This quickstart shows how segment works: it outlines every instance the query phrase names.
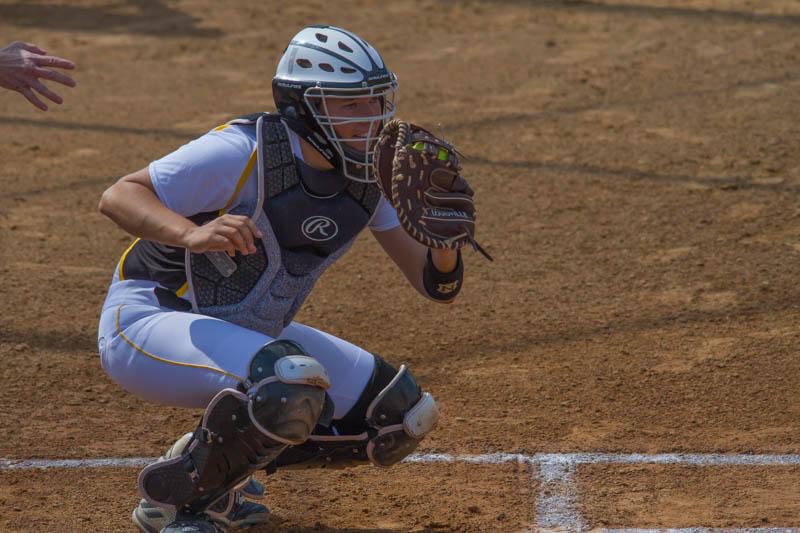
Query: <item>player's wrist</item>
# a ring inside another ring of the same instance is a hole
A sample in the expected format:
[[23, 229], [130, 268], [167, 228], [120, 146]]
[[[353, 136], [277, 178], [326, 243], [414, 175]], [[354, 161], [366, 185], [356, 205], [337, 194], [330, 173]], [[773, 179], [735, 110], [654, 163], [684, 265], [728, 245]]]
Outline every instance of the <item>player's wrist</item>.
[[437, 251], [441, 252], [445, 250], [435, 250], [429, 249], [425, 266], [423, 270], [423, 285], [428, 295], [432, 298], [439, 301], [446, 302], [452, 301], [460, 291], [463, 279], [463, 264], [461, 257], [460, 250], [454, 251], [456, 260], [456, 266], [451, 272], [442, 272], [436, 266], [433, 259], [433, 253]]
[[188, 224], [179, 226], [177, 229], [177, 243], [179, 247], [188, 249], [191, 251], [196, 251], [195, 249], [198, 243], [196, 238], [197, 232], [200, 228], [187, 219]]
[[441, 273], [450, 273], [454, 271], [458, 265], [458, 253], [456, 250], [442, 249], [436, 249], [430, 248], [430, 256], [434, 267]]

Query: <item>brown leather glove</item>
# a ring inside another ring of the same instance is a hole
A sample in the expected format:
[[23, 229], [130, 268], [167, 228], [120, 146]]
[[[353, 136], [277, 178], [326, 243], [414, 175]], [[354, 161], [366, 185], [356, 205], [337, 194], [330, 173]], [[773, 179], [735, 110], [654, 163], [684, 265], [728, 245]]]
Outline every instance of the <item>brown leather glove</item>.
[[451, 144], [438, 138], [427, 130], [416, 125], [398, 120], [393, 120], [384, 127], [377, 142], [375, 154], [375, 171], [380, 186], [384, 194], [396, 210], [402, 226], [414, 239], [431, 248], [444, 249], [458, 249], [468, 243], [488, 259], [493, 260], [475, 240], [475, 213], [472, 190], [461, 174], [460, 155]]

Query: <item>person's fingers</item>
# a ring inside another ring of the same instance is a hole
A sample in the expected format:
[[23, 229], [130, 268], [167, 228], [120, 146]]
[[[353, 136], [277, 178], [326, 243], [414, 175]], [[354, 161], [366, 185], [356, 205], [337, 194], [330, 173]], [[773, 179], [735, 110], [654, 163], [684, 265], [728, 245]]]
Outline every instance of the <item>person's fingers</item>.
[[23, 49], [34, 53], [43, 55], [47, 54], [47, 51], [43, 49], [32, 43], [18, 42], [18, 46]]
[[206, 251], [211, 251], [224, 252], [231, 256], [234, 256], [236, 251], [235, 247], [233, 243], [230, 239], [223, 235], [219, 234], [214, 234], [211, 238], [208, 246]]
[[212, 246], [209, 246], [207, 251], [212, 252], [225, 252], [228, 256], [234, 257], [236, 251], [235, 247], [231, 241], [223, 237], [222, 239]]
[[63, 58], [52, 56], [36, 56], [31, 58], [36, 65], [41, 66], [57, 68], [71, 69], [75, 69], [75, 64], [71, 61]]
[[30, 80], [30, 86], [38, 92], [55, 103], [59, 104], [63, 103], [63, 99], [56, 93], [51, 90], [46, 86], [38, 80], [34, 78], [35, 79]]
[[238, 247], [234, 239], [233, 239], [229, 237], [227, 239], [227, 243], [225, 249], [226, 253], [231, 257], [235, 257], [236, 251]]
[[237, 230], [243, 239], [247, 250], [241, 253], [256, 253], [253, 230], [259, 231], [258, 230], [249, 218], [245, 216], [231, 215], [223, 220], [223, 223]]
[[262, 238], [263, 236], [260, 230], [256, 225], [254, 221], [248, 217], [246, 219], [246, 223], [252, 234], [257, 238]]
[[244, 238], [237, 228], [232, 226], [226, 225], [220, 228], [220, 232], [230, 241], [231, 241], [237, 250], [246, 255], [249, 251], [247, 248]]
[[74, 87], [76, 84], [75, 80], [68, 76], [60, 72], [40, 67], [36, 67], [30, 72], [35, 76], [39, 78], [45, 79], [59, 83], [69, 87]]
[[243, 239], [248, 253], [253, 253], [256, 251], [254, 241], [254, 237], [250, 228], [245, 224], [247, 223], [243, 223], [235, 227]]
[[44, 111], [48, 109], [47, 105], [39, 99], [33, 91], [28, 87], [23, 87], [18, 90], [25, 98], [35, 106], [40, 109]]
[[249, 217], [243, 215], [239, 215], [225, 214], [221, 219], [221, 220], [232, 223], [237, 224], [245, 224], [249, 219]]

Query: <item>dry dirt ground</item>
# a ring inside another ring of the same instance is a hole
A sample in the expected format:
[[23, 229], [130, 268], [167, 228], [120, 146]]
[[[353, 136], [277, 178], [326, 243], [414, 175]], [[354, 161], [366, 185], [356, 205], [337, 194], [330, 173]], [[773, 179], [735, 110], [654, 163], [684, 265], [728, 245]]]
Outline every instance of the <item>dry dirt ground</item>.
[[[78, 88], [61, 91], [67, 103], [42, 114], [14, 93], [0, 92], [0, 432], [0, 457], [14, 459], [154, 456], [196, 421], [198, 413], [144, 404], [115, 385], [100, 368], [95, 341], [97, 316], [113, 267], [131, 239], [95, 210], [100, 193], [111, 183], [236, 114], [273, 109], [269, 81], [283, 47], [303, 24], [326, 23], [345, 26], [371, 41], [401, 78], [400, 117], [437, 125], [470, 157], [466, 170], [477, 195], [480, 238], [497, 259], [492, 265], [467, 252], [467, 282], [456, 306], [434, 306], [415, 294], [368, 234], [322, 279], [298, 319], [408, 365], [441, 403], [441, 426], [422, 444], [421, 452], [643, 452], [800, 453], [800, 283], [800, 4], [794, 0], [368, 1], [63, 0], [0, 2], [0, 36], [34, 42], [78, 62]], [[338, 472], [281, 473], [265, 480], [274, 517], [266, 531], [519, 531], [537, 526], [535, 473], [528, 465], [404, 465], [387, 472], [368, 467]], [[738, 469], [664, 466], [584, 465], [575, 472], [588, 527], [800, 526], [799, 467]], [[128, 515], [136, 501], [135, 468], [0, 471], [0, 528], [4, 531], [132, 531]]]

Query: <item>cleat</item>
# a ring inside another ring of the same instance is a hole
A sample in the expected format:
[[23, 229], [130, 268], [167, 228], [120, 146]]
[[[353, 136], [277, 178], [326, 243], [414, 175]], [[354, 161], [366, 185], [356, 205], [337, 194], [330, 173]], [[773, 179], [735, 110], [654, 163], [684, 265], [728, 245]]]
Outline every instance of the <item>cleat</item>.
[[225, 533], [225, 529], [221, 528], [201, 515], [199, 516], [183, 516], [179, 519], [175, 520], [162, 529], [159, 533]]
[[[210, 522], [217, 529], [208, 531], [225, 531], [229, 529], [244, 529], [265, 523], [268, 519], [269, 509], [263, 505], [248, 501], [238, 492], [233, 496], [222, 500], [209, 508], [204, 515], [191, 518], [196, 521]], [[132, 520], [142, 533], [158, 533], [177, 523], [175, 511], [153, 505], [143, 498], [132, 514]], [[196, 531], [205, 532], [204, 528]], [[183, 531], [179, 528], [174, 531]], [[185, 516], [179, 521], [184, 521]]]
[[241, 492], [235, 492], [230, 500], [234, 500], [232, 505], [222, 505], [223, 509], [219, 510], [219, 504], [213, 505], [206, 510], [205, 514], [216, 524], [224, 529], [244, 529], [265, 523], [268, 519], [269, 513], [269, 509], [264, 505], [246, 500], [243, 496]]
[[253, 500], [262, 500], [265, 496], [264, 486], [252, 476], [250, 476], [241, 485], [237, 486], [234, 490], [240, 493], [245, 498]]

